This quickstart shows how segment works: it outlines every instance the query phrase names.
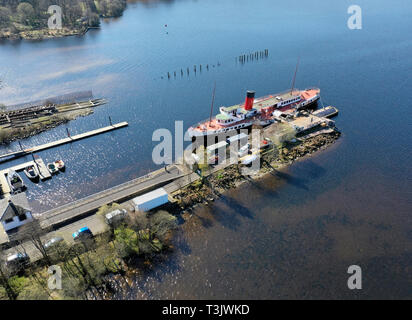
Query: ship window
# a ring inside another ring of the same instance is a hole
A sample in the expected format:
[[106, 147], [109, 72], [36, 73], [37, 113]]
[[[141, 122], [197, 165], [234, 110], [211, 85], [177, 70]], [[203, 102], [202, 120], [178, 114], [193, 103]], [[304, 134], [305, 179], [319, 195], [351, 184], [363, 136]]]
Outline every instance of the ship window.
[[13, 222], [13, 218], [8, 218], [10, 219], [6, 219], [5, 222], [6, 224], [9, 223]]
[[18, 216], [19, 221], [23, 221], [27, 219], [27, 218], [26, 214], [22, 214]]

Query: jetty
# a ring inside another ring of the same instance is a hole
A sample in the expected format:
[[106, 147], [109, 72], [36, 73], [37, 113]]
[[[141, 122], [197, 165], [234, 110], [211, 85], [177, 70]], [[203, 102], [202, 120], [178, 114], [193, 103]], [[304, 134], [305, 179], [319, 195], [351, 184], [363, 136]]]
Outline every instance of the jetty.
[[87, 101], [75, 102], [64, 104], [58, 104], [60, 105], [53, 104], [34, 106], [24, 108], [14, 109], [6, 111], [0, 112], [0, 128], [7, 128], [12, 127], [16, 128], [23, 127], [30, 124], [34, 121], [41, 121], [54, 114], [69, 112], [87, 108], [91, 108], [99, 106], [107, 103], [106, 99], [91, 99]]
[[27, 155], [28, 154], [44, 150], [76, 141], [86, 138], [104, 133], [128, 126], [128, 122], [122, 122], [115, 124], [83, 133], [72, 136], [68, 135], [69, 137], [54, 141], [48, 143], [17, 151], [11, 152], [6, 154], [0, 155], [0, 159], [11, 158], [9, 157], [15, 158]]
[[41, 158], [37, 158], [37, 159], [14, 166], [0, 171], [0, 188], [3, 195], [4, 196], [9, 196], [11, 193], [11, 189], [6, 176], [10, 170], [16, 171], [16, 172], [24, 170], [27, 167], [32, 165], [36, 167], [39, 173], [39, 176], [41, 180], [45, 180], [51, 178], [51, 175], [47, 168], [45, 163], [44, 162]]

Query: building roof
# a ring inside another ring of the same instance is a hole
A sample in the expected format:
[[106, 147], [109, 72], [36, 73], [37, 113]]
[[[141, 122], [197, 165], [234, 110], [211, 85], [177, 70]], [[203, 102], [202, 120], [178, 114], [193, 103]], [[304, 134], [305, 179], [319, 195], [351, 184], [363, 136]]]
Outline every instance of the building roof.
[[164, 188], [160, 188], [153, 191], [149, 192], [137, 197], [132, 200], [133, 201], [135, 205], [143, 204], [147, 202], [148, 201], [168, 195], [168, 194]]
[[27, 199], [27, 198], [24, 193], [20, 193], [14, 196], [13, 196], [9, 199], [4, 199], [0, 200], [0, 221], [3, 221], [14, 217], [19, 215], [30, 211], [29, 206]]
[[0, 212], [0, 220], [3, 221], [8, 219], [12, 219], [16, 216], [18, 216], [24, 214], [30, 210], [25, 209], [22, 207], [18, 205], [15, 205], [10, 199], [6, 207], [1, 211]]

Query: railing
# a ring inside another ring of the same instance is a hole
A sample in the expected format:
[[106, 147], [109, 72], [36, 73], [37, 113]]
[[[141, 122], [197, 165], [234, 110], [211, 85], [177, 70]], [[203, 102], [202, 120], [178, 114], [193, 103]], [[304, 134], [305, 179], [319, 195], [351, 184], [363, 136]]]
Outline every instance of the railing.
[[84, 205], [103, 197], [112, 193], [121, 191], [129, 187], [145, 181], [150, 178], [154, 177], [160, 173], [158, 170], [137, 178], [102, 191], [85, 197], [61, 206], [57, 208], [52, 209], [35, 215], [41, 215], [41, 220], [47, 220], [51, 214], [56, 215], [60, 212], [66, 211], [72, 207], [76, 207], [78, 205]]

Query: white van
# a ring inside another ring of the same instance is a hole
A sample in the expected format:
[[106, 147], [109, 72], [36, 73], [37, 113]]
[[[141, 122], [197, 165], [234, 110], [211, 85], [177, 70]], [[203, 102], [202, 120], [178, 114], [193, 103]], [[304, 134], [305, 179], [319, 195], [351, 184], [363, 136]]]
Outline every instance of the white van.
[[112, 225], [117, 222], [119, 222], [123, 220], [127, 215], [127, 211], [124, 209], [117, 209], [106, 214], [105, 216], [105, 220], [107, 224]]
[[239, 157], [244, 157], [242, 156], [247, 155], [250, 147], [250, 145], [248, 142], [247, 144], [243, 146], [239, 149], [238, 154]]

